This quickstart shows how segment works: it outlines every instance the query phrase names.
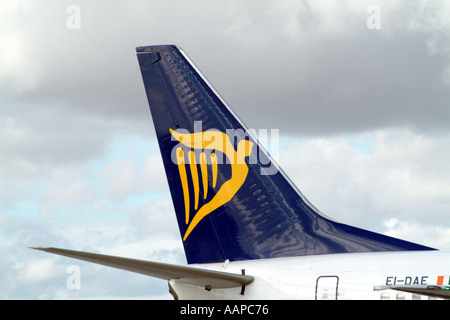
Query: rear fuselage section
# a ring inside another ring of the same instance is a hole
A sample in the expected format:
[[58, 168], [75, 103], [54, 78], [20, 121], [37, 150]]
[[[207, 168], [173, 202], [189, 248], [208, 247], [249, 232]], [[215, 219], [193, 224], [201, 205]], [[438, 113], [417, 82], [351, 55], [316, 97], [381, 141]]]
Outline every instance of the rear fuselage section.
[[382, 288], [390, 285], [433, 286], [439, 284], [449, 284], [450, 268], [450, 252], [440, 251], [418, 251], [408, 252], [390, 252], [335, 254], [229, 262], [213, 264], [197, 265], [198, 267], [227, 272], [242, 273], [253, 276], [256, 280], [244, 288], [218, 289], [203, 288], [179, 283], [175, 280], [170, 283], [179, 299], [247, 299], [251, 300], [284, 299], [352, 300], [379, 299], [428, 299], [428, 297], [389, 289], [382, 290]]

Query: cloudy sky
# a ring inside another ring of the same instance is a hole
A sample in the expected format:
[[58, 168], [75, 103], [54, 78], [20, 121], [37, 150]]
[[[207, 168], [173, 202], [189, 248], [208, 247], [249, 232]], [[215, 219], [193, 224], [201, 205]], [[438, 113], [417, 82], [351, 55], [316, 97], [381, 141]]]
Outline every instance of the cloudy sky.
[[[311, 202], [324, 213], [338, 221], [445, 250], [450, 249], [450, 79], [450, 2], [445, 0], [419, 1], [264, 0], [184, 1], [16, 1], [0, 1], [0, 255], [0, 299], [50, 299], [131, 298], [170, 299], [166, 282], [31, 250], [29, 246], [53, 246], [172, 263], [186, 264], [135, 53], [135, 46], [158, 44], [176, 44], [182, 47], [248, 126], [257, 129], [280, 129], [280, 148], [274, 151], [282, 167]], [[71, 286], [71, 275], [79, 275], [81, 287]]]

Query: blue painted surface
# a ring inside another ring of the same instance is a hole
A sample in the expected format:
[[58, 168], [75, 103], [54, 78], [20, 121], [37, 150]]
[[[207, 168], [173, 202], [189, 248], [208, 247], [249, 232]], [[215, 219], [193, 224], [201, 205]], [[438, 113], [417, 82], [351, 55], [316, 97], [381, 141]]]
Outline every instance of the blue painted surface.
[[[167, 176], [180, 230], [181, 236], [185, 234], [188, 227], [185, 214], [185, 204], [178, 166], [171, 158], [173, 149], [179, 142], [173, 139], [169, 129], [184, 129], [190, 133], [215, 129], [225, 133], [227, 129], [242, 129], [235, 140], [235, 148], [241, 139], [246, 139], [255, 142], [252, 151], [252, 156], [247, 158], [248, 174], [245, 181], [230, 201], [216, 209], [202, 219], [183, 243], [188, 263], [206, 263], [210, 262], [282, 257], [339, 253], [406, 250], [432, 250], [430, 248], [332, 221], [319, 214], [308, 202], [280, 170], [273, 174], [261, 174], [261, 168], [271, 167], [272, 163], [259, 148], [263, 148], [246, 135], [246, 129], [235, 115], [204, 79], [178, 47], [170, 45], [161, 46], [137, 47], [137, 54]], [[218, 187], [213, 188], [211, 180], [211, 168], [208, 168], [208, 190], [206, 199], [203, 199], [203, 190], [201, 187], [198, 208], [210, 202], [217, 193]], [[220, 164], [217, 180], [217, 186], [223, 185], [231, 177], [231, 164]], [[189, 211], [195, 217], [194, 201], [191, 197]], [[201, 121], [201, 129], [193, 127], [196, 121]], [[187, 177], [191, 176], [190, 167], [186, 165]], [[192, 181], [189, 180], [189, 191], [193, 189]]]

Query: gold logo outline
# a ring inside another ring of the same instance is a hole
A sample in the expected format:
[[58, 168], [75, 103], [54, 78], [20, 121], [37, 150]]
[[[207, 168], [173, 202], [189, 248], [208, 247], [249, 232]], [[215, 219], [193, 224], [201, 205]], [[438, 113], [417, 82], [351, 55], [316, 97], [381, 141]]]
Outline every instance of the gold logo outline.
[[[188, 227], [183, 238], [184, 242], [202, 219], [215, 210], [230, 201], [241, 187], [247, 178], [248, 172], [248, 166], [244, 160], [251, 155], [254, 143], [248, 140], [244, 139], [238, 142], [237, 150], [235, 150], [229, 136], [221, 131], [210, 130], [202, 132], [188, 133], [180, 133], [170, 128], [171, 135], [183, 145], [191, 149], [188, 152], [187, 156], [193, 184], [194, 198], [194, 209], [197, 211], [191, 221], [190, 216], [190, 194], [186, 169], [184, 148], [179, 146], [176, 149], [176, 159], [182, 187], [184, 199], [185, 213], [185, 222]], [[216, 188], [218, 169], [218, 159], [215, 151], [221, 151], [228, 159], [228, 161], [231, 165], [231, 178], [224, 183], [209, 202], [198, 209], [200, 184], [198, 174], [198, 164], [193, 149], [202, 149], [199, 159], [200, 170], [202, 178], [203, 198], [207, 198], [208, 189], [207, 160], [207, 155], [203, 150], [211, 150], [210, 158], [210, 162], [212, 169], [212, 187]]]

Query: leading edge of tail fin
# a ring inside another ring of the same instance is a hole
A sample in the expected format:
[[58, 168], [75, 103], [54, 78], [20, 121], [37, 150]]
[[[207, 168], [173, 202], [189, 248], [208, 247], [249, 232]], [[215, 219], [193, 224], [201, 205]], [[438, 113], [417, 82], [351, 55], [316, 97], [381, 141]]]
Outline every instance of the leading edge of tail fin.
[[182, 50], [172, 45], [140, 47], [136, 49], [143, 80], [158, 140], [188, 263], [201, 263], [309, 255], [358, 252], [408, 250], [430, 250], [430, 248], [332, 221], [321, 214], [310, 204], [274, 162], [252, 133], [239, 119]]

